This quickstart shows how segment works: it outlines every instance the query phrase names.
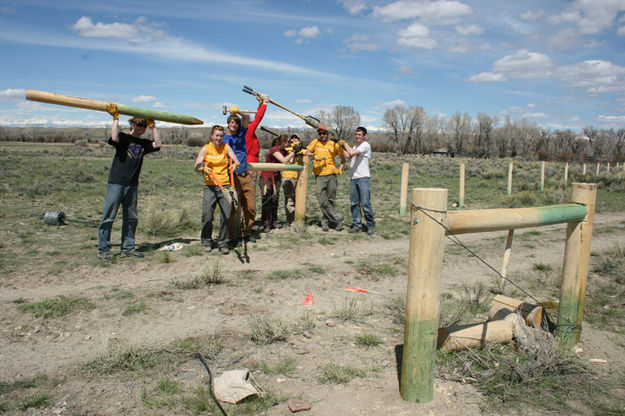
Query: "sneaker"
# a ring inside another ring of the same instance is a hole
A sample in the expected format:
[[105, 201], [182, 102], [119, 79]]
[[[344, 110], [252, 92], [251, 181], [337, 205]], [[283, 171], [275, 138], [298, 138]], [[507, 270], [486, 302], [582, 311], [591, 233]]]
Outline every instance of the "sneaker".
[[130, 251], [123, 251], [122, 253], [122, 257], [142, 258], [146, 257], [142, 253], [135, 251], [137, 250], [132, 250]]
[[367, 234], [370, 236], [373, 236], [375, 233], [375, 228], [370, 228], [367, 230]]
[[265, 233], [269, 233], [271, 230], [272, 229], [270, 225], [266, 225], [265, 227], [264, 225], [264, 231]]
[[329, 226], [326, 224], [322, 224], [321, 229], [322, 227], [322, 231], [327, 232], [329, 231]]
[[219, 251], [221, 254], [225, 255], [229, 254], [229, 249], [226, 247], [221, 247], [220, 246]]
[[203, 246], [204, 250], [207, 252], [211, 252], [212, 250], [212, 246], [210, 245], [205, 245], [207, 246]]
[[104, 261], [111, 261], [113, 257], [112, 253], [110, 252], [107, 252], [103, 253], [98, 253], [98, 258]]
[[279, 223], [279, 222], [275, 222], [272, 224], [272, 228], [275, 229], [280, 229], [282, 228], [282, 224]]
[[353, 234], [353, 233], [357, 233], [361, 231], [361, 228], [360, 228], [353, 226], [348, 230], [348, 233]]

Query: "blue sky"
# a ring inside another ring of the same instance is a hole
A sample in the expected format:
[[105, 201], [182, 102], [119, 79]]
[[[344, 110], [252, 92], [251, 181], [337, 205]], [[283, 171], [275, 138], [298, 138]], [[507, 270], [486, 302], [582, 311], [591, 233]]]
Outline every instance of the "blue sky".
[[[208, 125], [223, 123], [222, 105], [238, 105], [244, 109], [256, 109], [256, 100], [240, 90], [246, 84], [300, 113], [313, 115], [336, 105], [351, 106], [361, 115], [362, 124], [375, 130], [383, 127], [383, 111], [395, 105], [422, 106], [429, 116], [449, 116], [457, 111], [475, 116], [479, 113], [530, 121], [550, 129], [570, 128], [577, 130], [590, 125], [600, 128], [625, 128], [625, 0], [520, 1], [484, 0], [403, 0], [395, 1], [337, 0], [146, 1], [37, 0], [0, 0], [0, 126], [103, 126], [111, 123], [109, 114], [24, 100], [24, 90], [34, 89], [191, 115], [200, 118]], [[271, 105], [262, 124], [274, 127], [304, 127], [303, 121]]]

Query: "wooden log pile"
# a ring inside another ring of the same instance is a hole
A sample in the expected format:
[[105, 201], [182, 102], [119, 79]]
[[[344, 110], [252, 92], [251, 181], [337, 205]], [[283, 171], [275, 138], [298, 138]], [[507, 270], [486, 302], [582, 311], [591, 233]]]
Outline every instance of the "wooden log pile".
[[457, 351], [482, 346], [487, 343], [508, 343], [519, 334], [524, 327], [528, 326], [539, 329], [543, 319], [544, 307], [501, 295], [497, 295], [492, 303], [488, 315], [488, 321], [469, 325], [456, 325], [438, 329], [438, 348], [445, 352]]

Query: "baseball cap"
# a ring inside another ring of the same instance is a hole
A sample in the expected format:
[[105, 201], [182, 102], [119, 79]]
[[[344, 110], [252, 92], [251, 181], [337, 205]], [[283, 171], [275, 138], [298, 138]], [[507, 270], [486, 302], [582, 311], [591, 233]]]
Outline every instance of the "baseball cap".
[[320, 131], [327, 131], [327, 127], [326, 125], [322, 125], [318, 127], [317, 129], [318, 133]]

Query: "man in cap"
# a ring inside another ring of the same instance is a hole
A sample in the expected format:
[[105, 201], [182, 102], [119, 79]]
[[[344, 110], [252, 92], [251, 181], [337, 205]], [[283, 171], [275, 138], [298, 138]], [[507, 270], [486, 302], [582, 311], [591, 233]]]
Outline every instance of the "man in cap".
[[[144, 156], [149, 153], [159, 151], [161, 147], [160, 136], [153, 120], [147, 117], [143, 118], [134, 117], [129, 120], [131, 129], [129, 134], [119, 131], [119, 112], [115, 104], [110, 104], [106, 109], [113, 117], [111, 133], [108, 143], [115, 148], [115, 154], [110, 170], [102, 217], [98, 230], [98, 257], [109, 262], [112, 258], [110, 238], [112, 227], [120, 205], [122, 206], [121, 252], [123, 257], [143, 258], [143, 254], [135, 250], [135, 234], [138, 222], [137, 207], [138, 183]], [[149, 126], [152, 132], [153, 140], [141, 138]]]
[[[344, 217], [336, 212], [335, 205], [335, 201], [338, 184], [337, 175], [341, 173], [346, 161], [341, 146], [336, 142], [329, 140], [327, 128], [324, 124], [317, 128], [318, 138], [312, 141], [306, 148], [305, 154], [313, 157], [313, 174], [316, 179], [316, 193], [319, 205], [322, 213], [321, 226], [323, 231], [329, 231], [330, 225], [333, 225], [336, 231], [342, 231], [343, 227]], [[337, 170], [335, 159], [338, 156], [341, 160], [340, 164]]]

